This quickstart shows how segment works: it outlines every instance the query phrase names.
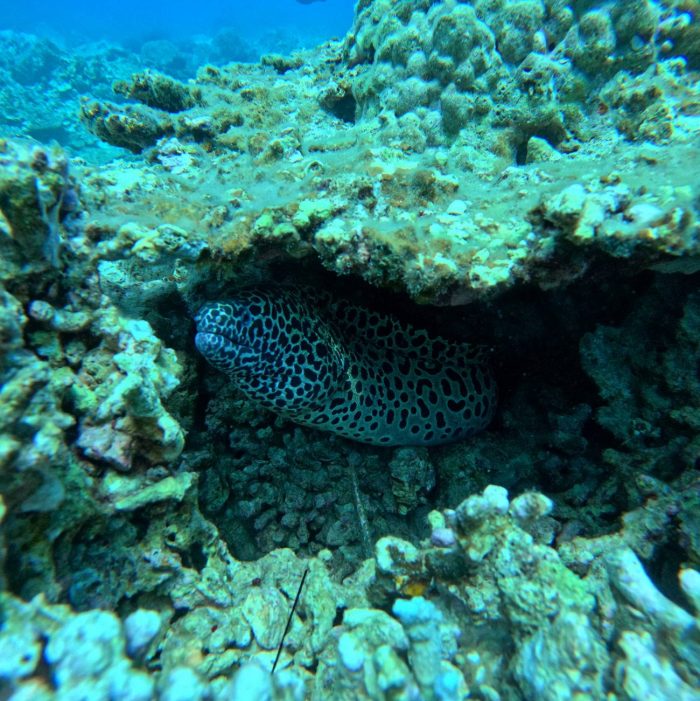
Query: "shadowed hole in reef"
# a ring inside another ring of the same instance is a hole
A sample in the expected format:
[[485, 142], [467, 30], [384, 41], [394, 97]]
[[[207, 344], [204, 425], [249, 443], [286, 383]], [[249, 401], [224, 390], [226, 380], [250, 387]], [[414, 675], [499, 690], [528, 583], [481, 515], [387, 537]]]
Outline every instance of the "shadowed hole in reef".
[[202, 381], [206, 364], [206, 360], [198, 354], [196, 356], [196, 365], [198, 382], [197, 382], [195, 398], [193, 409], [193, 431], [202, 432], [206, 432], [206, 411], [208, 404], [212, 397], [208, 393], [204, 382]]
[[330, 109], [331, 113], [338, 118], [346, 122], [351, 123], [355, 123], [356, 106], [356, 102], [351, 92], [347, 92], [340, 100], [336, 101]]
[[193, 568], [200, 572], [203, 570], [207, 563], [208, 559], [203, 547], [201, 543], [195, 542], [188, 549], [188, 550], [182, 553], [182, 558], [183, 564], [187, 567]]
[[[460, 307], [420, 306], [403, 296], [375, 290], [354, 278], [339, 278], [310, 267], [302, 280], [282, 264], [271, 278], [287, 284], [298, 283], [327, 291], [374, 311], [392, 314], [416, 327], [457, 340], [474, 341], [493, 347], [492, 362], [499, 386], [499, 410], [489, 430], [469, 442], [470, 450], [478, 455], [479, 474], [468, 476], [469, 464], [465, 464], [460, 477], [466, 487], [460, 492], [450, 488], [452, 473], [437, 476], [425, 508], [455, 507], [461, 499], [485, 486], [487, 477], [516, 494], [529, 489], [543, 490], [569, 509], [568, 519], [575, 519], [583, 499], [593, 498], [607, 476], [601, 457], [604, 450], [616, 446], [616, 437], [597, 423], [595, 413], [603, 404], [597, 384], [582, 369], [580, 339], [602, 326], [621, 327], [659, 279], [653, 272], [624, 276], [618, 266], [605, 259], [589, 264], [585, 278], [546, 292], [533, 285], [500, 295], [495, 301]], [[334, 477], [332, 486], [318, 486], [317, 475], [301, 491], [305, 506], [293, 507], [285, 503], [290, 488], [275, 497], [275, 486], [282, 482], [296, 489], [290, 470], [322, 450], [331, 450], [341, 468], [350, 450], [371, 462], [362, 474], [361, 485], [375, 540], [388, 533], [412, 539], [419, 537], [417, 527], [426, 520], [418, 507], [413, 509], [398, 527], [392, 520], [391, 507], [382, 503], [381, 495], [392, 491], [389, 482], [377, 488], [377, 474], [387, 476], [386, 466], [394, 450], [356, 445], [310, 429], [301, 429], [259, 411], [250, 414], [254, 422], [248, 425], [245, 404], [234, 404], [233, 414], [219, 403], [214, 420], [203, 423], [209, 427], [204, 437], [188, 436], [189, 445], [213, 452], [232, 491], [223, 506], [205, 512], [217, 526], [238, 559], [254, 559], [276, 547], [292, 547], [297, 553], [313, 553], [325, 547], [347, 563], [361, 556], [355, 538], [357, 529], [344, 529], [347, 534], [328, 541], [328, 522], [347, 523], [351, 507], [343, 511], [345, 476]], [[617, 527], [620, 513], [638, 506], [623, 489], [613, 493], [610, 502], [595, 508], [582, 521], [580, 533], [589, 534], [608, 532]], [[295, 522], [304, 521], [315, 489], [335, 492], [315, 520], [309, 519], [305, 540], [297, 539]], [[214, 402], [227, 394], [226, 379], [201, 363], [199, 382]], [[201, 288], [201, 301], [223, 298], [232, 292], [209, 284]], [[524, 463], [525, 472], [501, 470], [499, 461], [516, 465], [517, 450], [532, 457]], [[246, 510], [259, 495], [268, 493], [267, 506], [255, 511]], [[585, 416], [571, 428], [565, 422], [583, 404]], [[286, 461], [277, 475], [270, 456], [284, 453]], [[565, 439], [553, 440], [552, 431], [558, 426]], [[570, 446], [566, 435], [576, 438], [581, 447]], [[439, 449], [430, 450], [431, 461], [439, 460]], [[576, 490], [583, 480], [586, 484], [586, 497]]]
[[186, 606], [181, 608], [176, 608], [170, 619], [169, 623], [171, 626], [179, 620], [185, 617], [190, 611]]
[[681, 567], [688, 562], [688, 553], [676, 543], [670, 542], [657, 547], [652, 558], [644, 562], [644, 568], [658, 590], [669, 599], [690, 612], [690, 605], [678, 582], [678, 573]]
[[553, 125], [519, 134], [515, 144], [515, 159], [516, 165], [523, 165], [527, 164], [528, 144], [531, 137], [539, 137], [548, 143], [555, 151], [566, 135], [561, 125]]
[[332, 628], [338, 626], [342, 624], [344, 613], [346, 611], [346, 607], [342, 606], [337, 606], [335, 614], [332, 624]]

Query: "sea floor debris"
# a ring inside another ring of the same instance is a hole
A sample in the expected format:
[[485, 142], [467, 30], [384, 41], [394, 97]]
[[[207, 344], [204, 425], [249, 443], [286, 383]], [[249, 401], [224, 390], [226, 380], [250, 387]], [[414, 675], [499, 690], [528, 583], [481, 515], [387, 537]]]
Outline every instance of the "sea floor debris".
[[[637, 0], [626, 2], [359, 0], [351, 32], [312, 51], [267, 55], [260, 62], [226, 64], [222, 54], [209, 56], [191, 79], [176, 71], [177, 46], [149, 46], [147, 65], [103, 46], [89, 59], [28, 35], [1, 34], [0, 140], [0, 697], [14, 701], [87, 698], [100, 700], [397, 699], [512, 701], [700, 699], [700, 197], [696, 173], [700, 150], [700, 8], [686, 0]], [[193, 315], [207, 301], [230, 298], [243, 288], [298, 284], [312, 306], [331, 294], [459, 342], [485, 343], [499, 388], [498, 412], [485, 432], [449, 445], [382, 448], [296, 425], [259, 406], [197, 356]], [[38, 95], [52, 108], [39, 120]]]

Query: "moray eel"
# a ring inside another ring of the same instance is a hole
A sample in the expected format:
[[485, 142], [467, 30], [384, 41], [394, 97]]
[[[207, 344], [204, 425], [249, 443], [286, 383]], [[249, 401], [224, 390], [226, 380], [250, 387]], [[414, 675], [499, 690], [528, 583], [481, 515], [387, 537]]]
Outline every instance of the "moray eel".
[[228, 375], [243, 393], [266, 408], [300, 424], [335, 433], [352, 440], [377, 445], [434, 445], [460, 440], [485, 428], [494, 414], [497, 388], [485, 361], [485, 349], [434, 337], [386, 316], [312, 290], [242, 290], [228, 300], [206, 304], [196, 314], [196, 346], [211, 365]]

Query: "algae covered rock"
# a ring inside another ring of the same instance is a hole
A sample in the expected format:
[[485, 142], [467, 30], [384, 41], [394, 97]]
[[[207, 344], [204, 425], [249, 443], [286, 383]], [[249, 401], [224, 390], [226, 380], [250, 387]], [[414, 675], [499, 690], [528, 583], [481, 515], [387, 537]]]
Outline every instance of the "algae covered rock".
[[[344, 49], [350, 66], [362, 66], [353, 79], [353, 93], [361, 114], [369, 118], [385, 107], [401, 115], [414, 108], [426, 127], [429, 110], [441, 114], [446, 135], [453, 136], [466, 126], [479, 129], [482, 122], [545, 138], [556, 147], [575, 126], [562, 112], [563, 106], [597, 92], [596, 76], [611, 76], [623, 68], [638, 74], [658, 60], [654, 40], [663, 16], [656, 4], [646, 1], [620, 4], [591, 3], [592, 7], [571, 8], [560, 3], [525, 0], [517, 2], [488, 2], [432, 4], [401, 2], [399, 11], [380, 1], [360, 5]], [[550, 61], [549, 75], [539, 76], [533, 65]]]
[[170, 113], [176, 113], [192, 108], [196, 103], [196, 99], [191, 90], [184, 84], [166, 75], [146, 71], [132, 76], [130, 81], [118, 81], [112, 86], [115, 93], [144, 104], [149, 107]]
[[112, 145], [125, 148], [134, 153], [140, 153], [146, 148], [155, 145], [157, 140], [173, 132], [173, 127], [170, 119], [163, 114], [144, 106], [128, 106], [123, 107], [107, 103], [84, 100], [81, 106], [81, 119], [86, 124], [87, 128], [102, 140]]
[[[696, 291], [700, 257], [697, 166], [699, 47], [695, 3], [672, 0], [619, 2], [360, 0], [348, 36], [293, 55], [269, 54], [259, 63], [204, 66], [185, 83], [173, 41], [145, 42], [140, 53], [152, 69], [113, 47], [83, 56], [41, 40], [2, 34], [3, 120], [42, 138], [79, 104], [85, 130], [70, 143], [110, 145], [67, 154], [26, 140], [0, 141], [0, 696], [15, 700], [76, 698], [129, 700], [332, 699], [696, 699], [699, 685], [700, 528], [698, 505], [700, 300]], [[261, 411], [202, 367], [194, 353], [192, 315], [203, 303], [273, 281], [309, 284], [309, 304], [318, 304], [316, 290], [339, 289], [461, 337], [483, 339], [503, 380], [503, 406], [489, 433], [469, 443], [392, 451], [344, 442]], [[212, 38], [212, 56], [249, 51], [234, 32]], [[27, 102], [47, 113], [26, 122]]]
[[77, 198], [73, 181], [68, 174], [68, 160], [62, 152], [18, 142], [1, 141], [0, 146], [0, 215], [0, 245], [5, 261], [3, 265], [3, 277], [8, 278], [7, 264], [14, 260], [35, 266], [50, 265], [57, 267], [61, 237], [60, 221], [63, 216], [75, 208]]
[[604, 698], [605, 688], [604, 671], [610, 667], [610, 658], [603, 639], [590, 624], [588, 618], [581, 614], [561, 612], [552, 623], [541, 629], [523, 644], [514, 662], [513, 672], [528, 698], [539, 698], [553, 701], [571, 698], [572, 694], [584, 694], [592, 698]]

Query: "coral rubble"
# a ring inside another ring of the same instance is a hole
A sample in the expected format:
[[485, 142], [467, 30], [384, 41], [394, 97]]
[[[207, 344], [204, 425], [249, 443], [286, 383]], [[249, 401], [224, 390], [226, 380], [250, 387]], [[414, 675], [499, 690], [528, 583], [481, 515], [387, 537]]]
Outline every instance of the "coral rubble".
[[[628, 2], [359, 0], [348, 36], [310, 50], [270, 53], [256, 63], [217, 65], [253, 50], [224, 30], [202, 49], [196, 75], [177, 70], [178, 47], [162, 39], [144, 43], [139, 57], [107, 47], [85, 55], [28, 35], [1, 32], [2, 134], [0, 141], [0, 697], [10, 699], [198, 700], [295, 699], [562, 700], [700, 699], [700, 343], [699, 40], [697, 4], [683, 0], [635, 0]], [[193, 341], [195, 310], [244, 286], [302, 284], [311, 305], [320, 287], [458, 341], [484, 342], [500, 387], [499, 409], [491, 428], [465, 443], [394, 448], [362, 445], [289, 423], [246, 398], [198, 357]], [[41, 144], [58, 135], [69, 149]]]

